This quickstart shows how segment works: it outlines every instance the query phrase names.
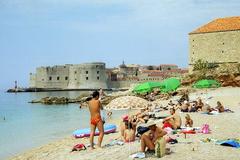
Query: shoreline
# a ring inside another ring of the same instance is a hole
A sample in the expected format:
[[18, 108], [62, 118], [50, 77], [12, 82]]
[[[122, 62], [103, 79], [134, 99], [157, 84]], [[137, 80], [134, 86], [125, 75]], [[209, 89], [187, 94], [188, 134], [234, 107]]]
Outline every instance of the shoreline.
[[[69, 89], [53, 88], [21, 88], [19, 89], [9, 89], [6, 91], [4, 92], [10, 93], [14, 93], [29, 92], [54, 92], [59, 91], [57, 92], [66, 91], [94, 91], [98, 89], [84, 88], [86, 89], [82, 88], [84, 89]], [[108, 89], [102, 89], [105, 91], [125, 91], [129, 89], [119, 88], [110, 88]]]
[[[230, 138], [239, 138], [240, 132], [236, 128], [240, 122], [240, 99], [239, 101], [240, 93], [240, 88], [228, 87], [223, 87], [223, 88], [203, 90], [199, 90], [195, 93], [191, 93], [189, 97], [201, 97], [204, 99], [213, 98], [209, 99], [211, 106], [215, 105], [216, 101], [220, 100], [226, 106], [232, 110], [234, 110], [234, 113], [222, 113], [218, 115], [206, 115], [198, 113], [189, 113], [193, 119], [195, 127], [200, 127], [205, 123], [209, 124], [212, 131], [212, 134], [206, 134], [187, 135], [186, 140], [183, 135], [179, 135], [178, 139], [179, 143], [172, 145], [167, 144], [167, 147], [170, 148], [173, 153], [162, 158], [163, 159], [177, 159], [181, 160], [190, 159], [206, 159], [210, 160], [221, 159], [231, 159], [235, 160], [239, 159], [239, 149], [216, 145], [212, 143], [204, 143], [200, 141], [202, 139], [211, 138], [220, 140]], [[130, 144], [126, 144], [122, 146], [116, 146], [93, 150], [87, 149], [89, 150], [70, 153], [70, 151], [75, 144], [80, 143], [89, 144], [89, 138], [77, 139], [71, 136], [67, 136], [60, 140], [48, 143], [48, 144], [40, 146], [19, 154], [13, 157], [7, 158], [10, 160], [20, 160], [24, 159], [33, 160], [50, 160], [57, 159], [62, 160], [67, 159], [71, 160], [84, 159], [95, 160], [97, 156], [99, 160], [107, 159], [110, 157], [114, 159], [128, 159], [130, 154], [138, 152], [140, 149], [140, 143], [136, 141], [136, 142]], [[110, 140], [119, 136], [119, 132], [110, 134], [104, 136], [103, 145], [108, 144]], [[109, 120], [109, 123], [119, 124], [120, 118]], [[179, 113], [183, 120], [185, 113]], [[149, 157], [148, 160], [157, 159], [153, 157]], [[163, 101], [160, 103], [165, 103], [168, 101]], [[97, 141], [97, 135], [94, 140]]]

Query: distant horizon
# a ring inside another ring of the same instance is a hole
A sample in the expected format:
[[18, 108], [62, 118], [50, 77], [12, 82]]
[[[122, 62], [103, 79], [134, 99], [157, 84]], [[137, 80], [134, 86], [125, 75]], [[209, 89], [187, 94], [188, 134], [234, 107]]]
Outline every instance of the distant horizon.
[[29, 77], [29, 73], [35, 72], [35, 69], [40, 66], [48, 66], [70, 64], [80, 64], [85, 62], [102, 61], [106, 63], [106, 67], [111, 67], [120, 65], [124, 59], [126, 64], [156, 65], [161, 64], [175, 64], [182, 68], [188, 68], [188, 33], [189, 33], [217, 18], [240, 16], [240, 2], [236, 0], [225, 1], [221, 0], [217, 1], [205, 0], [170, 1], [166, 0], [159, 1], [135, 0], [131, 1], [125, 0], [112, 1], [108, 0], [101, 1], [95, 0], [90, 1], [86, 0], [43, 0], [39, 1], [19, 0], [0, 1], [0, 43], [1, 63], [0, 63], [2, 79], [0, 85], [0, 89], [7, 89], [14, 86], [14, 82], [16, 79], [21, 87], [28, 87]]

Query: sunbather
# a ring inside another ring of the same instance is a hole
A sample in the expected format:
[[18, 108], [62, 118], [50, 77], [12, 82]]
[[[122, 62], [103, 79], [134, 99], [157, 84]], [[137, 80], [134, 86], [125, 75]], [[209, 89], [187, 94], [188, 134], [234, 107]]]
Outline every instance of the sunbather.
[[120, 136], [123, 141], [124, 138], [124, 133], [126, 129], [125, 123], [128, 123], [129, 118], [128, 115], [123, 115], [122, 117], [122, 121], [120, 123]]
[[218, 102], [217, 100], [217, 104], [216, 109], [217, 109], [219, 113], [221, 113], [225, 111], [224, 107], [219, 100]]
[[171, 116], [168, 117], [163, 120], [163, 128], [169, 127], [173, 129], [177, 129], [181, 127], [182, 121], [181, 122], [181, 117], [176, 113], [174, 108], [171, 108], [170, 111]]
[[141, 136], [141, 151], [143, 152], [147, 151], [145, 150], [147, 149], [151, 151], [155, 151], [155, 145], [157, 140], [167, 134], [165, 131], [164, 131], [159, 127], [157, 127], [155, 122], [153, 121], [149, 121], [146, 126], [149, 127], [150, 131], [149, 131], [145, 133]]
[[124, 132], [124, 141], [127, 142], [131, 142], [135, 141], [135, 139], [136, 127], [135, 130], [132, 126], [132, 123], [130, 122], [125, 122], [125, 128], [126, 128]]
[[197, 102], [197, 106], [196, 106], [198, 111], [202, 111], [202, 108], [204, 105], [200, 97]]
[[187, 115], [186, 113], [185, 120], [186, 120], [185, 123], [185, 127], [192, 127], [193, 125], [193, 121], [188, 113]]

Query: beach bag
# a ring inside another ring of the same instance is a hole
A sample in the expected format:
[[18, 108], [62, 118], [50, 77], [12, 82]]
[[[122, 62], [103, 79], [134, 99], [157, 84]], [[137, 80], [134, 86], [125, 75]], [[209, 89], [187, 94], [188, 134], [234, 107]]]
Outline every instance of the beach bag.
[[150, 130], [148, 129], [150, 128], [146, 127], [139, 126], [137, 129], [137, 134], [140, 135], [144, 134], [146, 132]]
[[78, 144], [74, 146], [72, 150], [73, 153], [73, 151], [77, 151], [86, 150], [87, 149], [84, 144]]
[[209, 125], [208, 124], [204, 124], [202, 127], [201, 132], [204, 134], [209, 134], [210, 132]]
[[159, 138], [156, 142], [155, 147], [155, 156], [159, 158], [163, 157], [165, 155], [166, 151], [166, 142], [164, 138], [163, 137]]

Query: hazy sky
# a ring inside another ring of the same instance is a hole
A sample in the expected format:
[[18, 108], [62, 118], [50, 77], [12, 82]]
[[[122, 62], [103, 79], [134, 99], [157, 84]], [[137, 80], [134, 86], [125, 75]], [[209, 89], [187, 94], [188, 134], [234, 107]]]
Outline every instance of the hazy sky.
[[0, 76], [1, 74], [0, 88], [7, 88], [13, 86], [14, 80], [18, 80], [20, 86], [28, 86], [29, 72], [35, 72], [35, 67], [59, 64], [76, 64], [84, 62], [101, 61], [106, 62], [108, 67], [119, 65], [124, 59], [126, 63], [145, 64], [151, 64], [172, 63], [177, 64], [182, 67], [187, 67], [188, 63], [188, 33], [194, 30], [200, 26], [218, 17], [235, 16], [240, 16], [240, 0], [142, 0], [0, 0]]

